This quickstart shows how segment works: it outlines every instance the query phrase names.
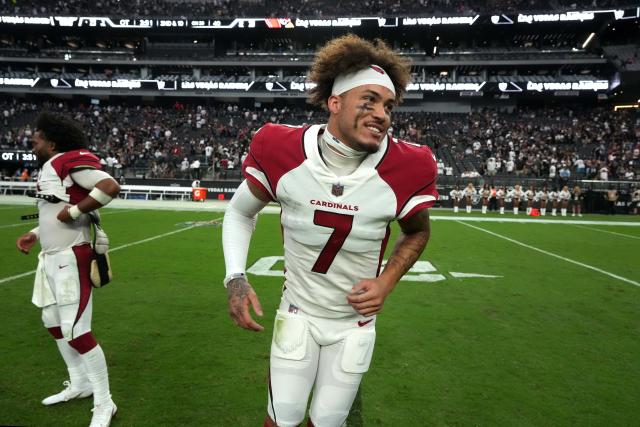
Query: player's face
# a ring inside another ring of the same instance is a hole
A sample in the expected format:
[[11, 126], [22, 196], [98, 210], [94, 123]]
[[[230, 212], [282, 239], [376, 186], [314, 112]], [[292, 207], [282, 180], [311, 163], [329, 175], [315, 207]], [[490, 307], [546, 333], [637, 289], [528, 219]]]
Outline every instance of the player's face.
[[330, 122], [330, 131], [341, 141], [353, 149], [370, 153], [377, 152], [383, 139], [387, 133], [391, 123], [391, 112], [396, 103], [394, 94], [388, 88], [378, 85], [370, 84], [356, 87], [339, 96], [333, 96], [329, 98], [329, 108], [331, 113]]
[[40, 131], [36, 131], [33, 135], [31, 140], [32, 144], [32, 151], [36, 156], [39, 162], [43, 163], [47, 161], [54, 153], [55, 144], [45, 139], [44, 139]]

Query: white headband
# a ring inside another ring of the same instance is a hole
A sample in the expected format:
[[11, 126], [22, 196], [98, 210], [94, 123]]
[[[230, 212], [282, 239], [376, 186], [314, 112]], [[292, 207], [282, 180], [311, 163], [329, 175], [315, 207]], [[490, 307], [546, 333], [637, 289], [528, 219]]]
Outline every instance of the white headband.
[[371, 84], [379, 85], [388, 88], [395, 96], [395, 88], [392, 81], [386, 72], [380, 67], [373, 64], [365, 68], [356, 72], [348, 74], [342, 74], [336, 77], [332, 89], [332, 95], [339, 95], [349, 90], [362, 85]]

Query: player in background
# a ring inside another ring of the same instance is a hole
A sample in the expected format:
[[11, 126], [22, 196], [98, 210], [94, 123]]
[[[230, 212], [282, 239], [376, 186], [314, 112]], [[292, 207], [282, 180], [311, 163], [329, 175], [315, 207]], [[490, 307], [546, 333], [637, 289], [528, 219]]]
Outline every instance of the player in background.
[[556, 216], [557, 214], [558, 198], [558, 194], [559, 194], [556, 188], [557, 187], [553, 187], [551, 191], [549, 193], [549, 200], [552, 204], [552, 216]]
[[476, 196], [477, 192], [474, 186], [473, 187], [473, 183], [469, 182], [463, 192], [464, 194], [466, 206], [466, 212], [470, 214], [472, 210], [473, 200]]
[[482, 191], [481, 189], [482, 205], [482, 214], [486, 214], [489, 202], [489, 200], [491, 196], [491, 191], [488, 184], [484, 184]]
[[579, 185], [575, 185], [573, 189], [571, 197], [572, 201], [572, 215], [573, 217], [577, 216], [582, 217], [581, 210], [584, 196]]
[[529, 189], [525, 191], [525, 198], [527, 202], [526, 215], [530, 215], [534, 204], [536, 192], [534, 187], [533, 185], [529, 187]]
[[498, 201], [499, 208], [499, 212], [502, 216], [504, 214], [505, 208], [504, 206], [505, 204], [506, 191], [503, 185], [497, 189], [496, 193], [496, 197]]
[[[223, 282], [228, 290], [230, 316], [239, 327], [256, 331], [264, 329], [250, 316], [249, 307], [262, 314], [260, 303], [245, 274], [247, 252], [257, 213], [271, 200], [280, 204], [285, 258], [285, 279], [283, 295], [276, 316], [271, 351], [266, 426], [294, 427], [304, 420], [309, 396], [314, 389], [309, 411], [310, 426], [340, 427], [348, 414], [363, 374], [368, 370], [374, 346], [376, 318], [391, 291], [424, 250], [430, 234], [428, 209], [437, 199], [436, 184], [437, 168], [435, 159], [428, 147], [401, 141], [388, 135], [393, 108], [400, 102], [410, 78], [409, 62], [377, 39], [374, 44], [351, 34], [330, 41], [317, 52], [309, 77], [317, 85], [311, 92], [310, 102], [329, 111], [328, 124], [297, 127], [269, 124], [262, 127], [254, 136], [242, 170], [246, 178], [229, 203], [223, 223], [223, 244], [227, 276]], [[380, 268], [392, 220], [399, 222], [400, 235], [385, 268]]]
[[453, 212], [458, 214], [459, 210], [459, 203], [463, 196], [463, 191], [459, 189], [459, 185], [455, 185], [454, 189], [450, 191], [450, 197], [452, 201], [453, 207]]
[[521, 199], [524, 197], [524, 193], [521, 189], [520, 185], [516, 184], [513, 189], [509, 193], [509, 197], [510, 197], [512, 201], [513, 211], [514, 215], [518, 215], [519, 207]]
[[90, 427], [107, 427], [117, 410], [110, 393], [108, 374], [104, 352], [91, 331], [92, 309], [92, 286], [90, 276], [90, 264], [94, 255], [90, 242], [90, 219], [88, 214], [109, 203], [120, 192], [120, 187], [110, 175], [102, 171], [99, 159], [86, 149], [86, 141], [81, 127], [75, 122], [65, 117], [42, 112], [37, 119], [32, 140], [33, 148], [41, 167], [36, 186], [36, 193], [39, 216], [39, 226], [17, 238], [17, 248], [27, 255], [39, 239], [41, 248], [34, 286], [32, 301], [36, 306], [42, 308], [42, 318], [44, 325], [53, 337], [69, 372], [69, 381], [64, 381], [65, 388], [60, 392], [42, 400], [43, 405], [51, 405], [93, 395], [94, 405]]
[[567, 217], [567, 209], [569, 202], [571, 198], [571, 194], [569, 190], [568, 186], [564, 185], [562, 189], [558, 194], [558, 199], [560, 203], [561, 209], [561, 216], [565, 217], [566, 215]]

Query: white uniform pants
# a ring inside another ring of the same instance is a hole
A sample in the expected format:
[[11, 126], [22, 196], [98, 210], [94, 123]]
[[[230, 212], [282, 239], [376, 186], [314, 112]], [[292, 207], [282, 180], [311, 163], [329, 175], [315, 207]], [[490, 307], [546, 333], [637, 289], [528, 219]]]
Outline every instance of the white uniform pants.
[[271, 351], [268, 408], [269, 417], [280, 427], [293, 427], [301, 423], [305, 415], [309, 395], [313, 386], [313, 397], [310, 408], [310, 418], [316, 427], [338, 427], [342, 425], [348, 414], [358, 389], [363, 374], [368, 370], [375, 342], [375, 317], [366, 318], [356, 314], [352, 317], [337, 319], [321, 318], [309, 315], [293, 305], [286, 299], [286, 290], [276, 315]]

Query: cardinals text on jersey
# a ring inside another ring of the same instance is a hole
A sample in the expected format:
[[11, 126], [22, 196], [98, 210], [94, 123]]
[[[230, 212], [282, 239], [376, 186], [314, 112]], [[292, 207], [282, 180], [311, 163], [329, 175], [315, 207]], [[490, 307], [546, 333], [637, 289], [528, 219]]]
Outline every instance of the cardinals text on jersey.
[[[350, 175], [338, 177], [328, 169], [322, 160], [318, 147], [318, 137], [323, 125], [298, 128], [267, 124], [256, 133], [243, 166], [244, 176], [282, 206], [281, 220], [284, 239], [287, 295], [293, 304], [314, 315], [328, 317], [344, 317], [354, 314], [353, 308], [347, 303], [346, 295], [360, 278], [377, 277], [389, 234], [389, 223], [395, 219], [407, 219], [419, 211], [433, 205], [438, 197], [435, 182], [437, 171], [436, 163], [429, 147], [410, 144], [391, 138], [385, 138], [378, 152], [367, 156], [361, 165]], [[337, 185], [341, 192], [333, 191]]]

